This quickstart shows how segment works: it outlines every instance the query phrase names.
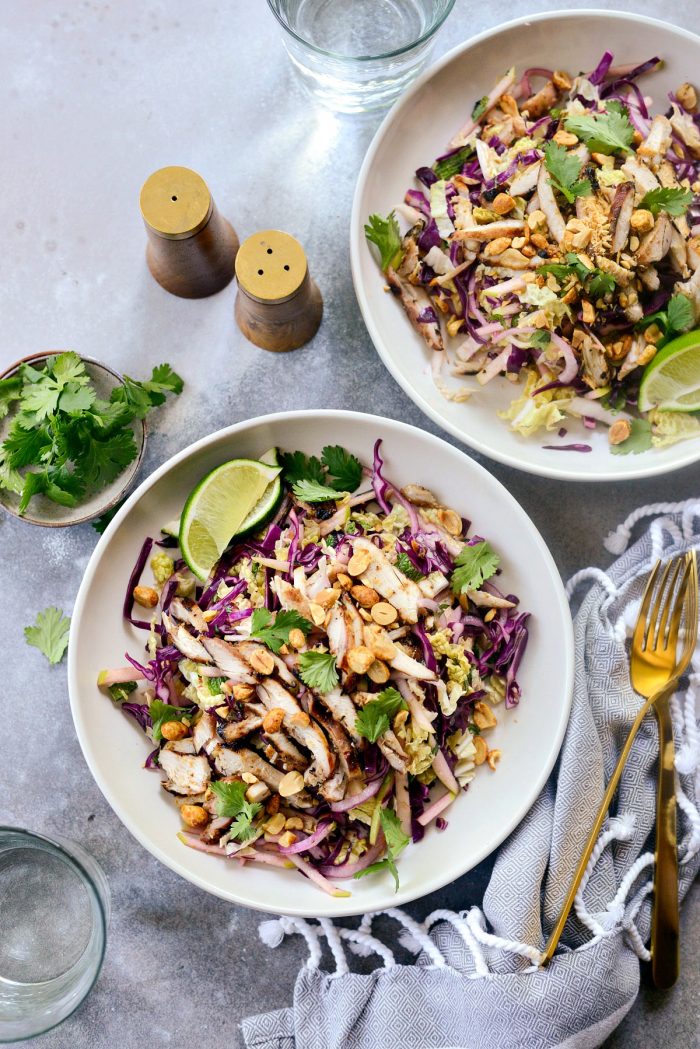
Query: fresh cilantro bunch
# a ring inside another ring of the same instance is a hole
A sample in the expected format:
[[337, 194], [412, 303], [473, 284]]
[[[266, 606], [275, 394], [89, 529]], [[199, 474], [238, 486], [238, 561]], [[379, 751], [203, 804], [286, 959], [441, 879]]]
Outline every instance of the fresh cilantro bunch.
[[308, 456], [299, 451], [281, 455], [284, 478], [291, 486], [295, 495], [304, 502], [325, 502], [338, 499], [356, 490], [362, 478], [362, 465], [356, 457], [339, 446], [325, 446], [322, 451], [321, 460], [315, 456]]
[[305, 636], [313, 629], [313, 624], [307, 619], [294, 610], [285, 610], [279, 611], [274, 615], [266, 609], [260, 608], [253, 612], [251, 623], [251, 638], [265, 643], [273, 652], [278, 653], [283, 645], [288, 643], [291, 629], [300, 629]]
[[455, 594], [460, 594], [470, 590], [478, 590], [487, 579], [494, 575], [500, 562], [500, 558], [487, 541], [483, 540], [472, 545], [465, 546], [455, 560], [455, 568], [451, 577], [451, 586]]
[[545, 146], [545, 165], [550, 177], [551, 184], [562, 193], [566, 200], [571, 204], [578, 196], [590, 196], [592, 192], [592, 187], [589, 180], [581, 177], [582, 164], [575, 155], [567, 152], [566, 148], [553, 141], [549, 141]]
[[566, 116], [565, 127], [587, 145], [590, 151], [609, 155], [618, 152], [631, 153], [634, 134], [634, 128], [629, 119], [628, 111], [619, 101], [608, 101], [603, 113]]
[[73, 507], [89, 494], [107, 486], [134, 460], [138, 451], [130, 424], [164, 402], [168, 393], [180, 394], [183, 380], [166, 363], [155, 367], [150, 380], [139, 382], [128, 377], [113, 390], [108, 401], [100, 399], [82, 360], [74, 351], [51, 356], [39, 369], [24, 363], [15, 376], [0, 381], [0, 418], [16, 412], [0, 450], [0, 487], [20, 495], [19, 514], [25, 512], [33, 496], [40, 494], [61, 505]]
[[254, 818], [261, 808], [261, 804], [248, 802], [245, 796], [247, 785], [241, 781], [225, 782], [218, 781], [211, 784], [211, 789], [216, 797], [215, 805], [217, 816], [234, 819], [229, 832], [233, 838], [243, 842], [248, 841], [255, 836], [255, 829], [252, 824]]
[[393, 211], [384, 219], [379, 215], [370, 215], [365, 228], [365, 237], [379, 248], [379, 256], [382, 268], [385, 273], [391, 265], [394, 269], [400, 265], [404, 254], [401, 245], [401, 232]]
[[373, 743], [389, 729], [392, 718], [402, 709], [407, 709], [407, 705], [398, 691], [392, 687], [388, 687], [379, 693], [358, 712], [356, 720], [356, 726], [358, 734]]

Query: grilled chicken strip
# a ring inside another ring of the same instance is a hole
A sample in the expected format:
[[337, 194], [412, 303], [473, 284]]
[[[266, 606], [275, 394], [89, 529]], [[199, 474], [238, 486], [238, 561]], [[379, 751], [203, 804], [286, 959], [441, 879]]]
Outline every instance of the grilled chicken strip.
[[[213, 752], [213, 757], [216, 768], [222, 776], [231, 776], [240, 775], [247, 772], [255, 776], [277, 794], [282, 778], [286, 774], [275, 768], [254, 751], [244, 748], [236, 750], [221, 746]], [[307, 793], [302, 791], [286, 799], [287, 803], [296, 808], [309, 808], [315, 803]]]
[[283, 609], [296, 611], [305, 618], [310, 620], [311, 616], [310, 605], [309, 601], [297, 588], [287, 581], [276, 575], [271, 582], [271, 587], [276, 593], [279, 599]]
[[371, 541], [363, 537], [358, 537], [354, 540], [353, 551], [366, 551], [370, 556], [370, 563], [360, 577], [364, 584], [374, 589], [386, 600], [394, 606], [405, 621], [416, 624], [418, 617], [418, 603], [422, 596], [417, 584], [399, 572], [382, 551], [377, 548]]
[[186, 658], [196, 662], [209, 663], [211, 659], [209, 653], [202, 643], [189, 632], [183, 624], [173, 621], [166, 613], [162, 613], [162, 622], [169, 639]]
[[294, 697], [276, 680], [269, 678], [258, 685], [257, 694], [268, 710], [279, 708], [285, 711], [284, 724], [285, 729], [296, 741], [313, 755], [314, 760], [304, 774], [305, 782], [311, 787], [326, 781], [334, 772], [335, 760], [331, 753], [325, 736], [317, 725], [309, 719], [307, 714], [303, 711]]
[[177, 619], [192, 626], [197, 632], [206, 634], [208, 630], [208, 624], [199, 606], [191, 600], [175, 597], [171, 602], [169, 608], [169, 612]]
[[178, 753], [166, 746], [159, 753], [159, 764], [168, 777], [163, 786], [172, 793], [187, 795], [193, 795], [200, 794], [206, 790], [211, 778], [211, 770], [207, 757], [202, 755], [191, 755]]
[[219, 669], [231, 680], [236, 684], [241, 683], [253, 684], [256, 680], [256, 676], [239, 653], [234, 645], [220, 638], [203, 638], [202, 643], [211, 658]]

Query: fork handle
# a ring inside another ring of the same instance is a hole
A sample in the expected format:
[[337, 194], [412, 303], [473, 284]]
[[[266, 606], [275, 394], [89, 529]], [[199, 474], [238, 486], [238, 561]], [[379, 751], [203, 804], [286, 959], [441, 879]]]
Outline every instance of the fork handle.
[[597, 841], [618, 784], [632, 745], [645, 716], [654, 703], [655, 695], [646, 700], [640, 709], [630, 730], [619, 757], [618, 762], [607, 787], [567, 896], [560, 914], [547, 943], [541, 959], [543, 965], [550, 961], [556, 949], [565, 926], [592, 852]]
[[675, 755], [669, 692], [665, 692], [654, 707], [658, 723], [659, 739], [655, 869], [651, 935], [652, 977], [654, 984], [661, 989], [669, 989], [676, 981], [679, 974], [679, 918], [678, 863], [676, 819]]

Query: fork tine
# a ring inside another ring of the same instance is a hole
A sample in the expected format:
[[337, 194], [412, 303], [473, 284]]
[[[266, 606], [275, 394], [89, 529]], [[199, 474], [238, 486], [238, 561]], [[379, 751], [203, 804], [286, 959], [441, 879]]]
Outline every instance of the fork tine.
[[[684, 606], [690, 572], [690, 564], [687, 554], [682, 557], [674, 560], [674, 568], [671, 574], [663, 610], [659, 623], [658, 631], [654, 643], [655, 647], [660, 647], [666, 649], [670, 646], [670, 633], [667, 641], [666, 629], [672, 611], [677, 614], [675, 638], [677, 643], [680, 620]], [[680, 578], [680, 588], [676, 590]]]
[[[687, 603], [686, 598], [692, 571], [690, 561], [686, 556], [680, 564], [685, 564], [680, 586], [676, 594], [667, 639], [664, 638], [664, 629], [660, 627], [659, 636], [659, 643], [663, 648], [671, 650], [675, 655], [677, 645], [682, 615]], [[665, 619], [669, 616], [670, 600], [664, 614]]]
[[680, 665], [680, 672], [683, 673], [689, 664], [696, 647], [698, 632], [698, 575], [697, 556], [694, 549], [689, 553], [690, 567], [690, 575], [687, 594], [687, 605], [685, 619], [685, 643]]
[[661, 567], [661, 561], [657, 560], [648, 578], [640, 606], [632, 641], [633, 647], [640, 650], [644, 648], [643, 641], [649, 625], [648, 613], [655, 584], [657, 578]]
[[650, 612], [648, 629], [644, 638], [643, 651], [656, 646], [657, 627], [663, 602], [666, 598], [666, 589], [669, 575], [675, 562], [672, 560], [665, 565], [657, 591], [655, 600]]

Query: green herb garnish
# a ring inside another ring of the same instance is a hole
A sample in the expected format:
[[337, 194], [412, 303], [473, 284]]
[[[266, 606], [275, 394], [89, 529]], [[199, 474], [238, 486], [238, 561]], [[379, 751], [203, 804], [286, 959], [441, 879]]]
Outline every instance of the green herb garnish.
[[631, 146], [634, 134], [634, 128], [629, 119], [628, 112], [622, 104], [615, 101], [607, 102], [605, 113], [568, 116], [565, 121], [565, 128], [587, 144], [590, 151], [609, 155], [616, 152], [632, 152]]
[[137, 686], [137, 681], [127, 681], [108, 686], [108, 691], [113, 701], [118, 703], [125, 701], [132, 692], [136, 690]]
[[631, 420], [631, 432], [628, 438], [624, 441], [618, 444], [609, 446], [611, 453], [616, 455], [637, 454], [646, 451], [652, 447], [652, 430], [651, 423], [647, 420], [635, 418]]
[[500, 562], [500, 557], [491, 547], [488, 541], [481, 541], [473, 545], [468, 545], [464, 547], [455, 560], [455, 569], [452, 574], [451, 579], [452, 590], [456, 594], [464, 593], [468, 590], [478, 590], [486, 579], [492, 576], [496, 571]]
[[660, 347], [676, 336], [692, 328], [695, 318], [693, 303], [686, 294], [678, 293], [669, 300], [665, 309], [657, 311], [644, 317], [635, 327], [639, 330], [643, 330], [655, 323], [664, 333], [664, 337], [656, 346]]
[[381, 268], [385, 273], [389, 267], [397, 268], [403, 257], [403, 252], [399, 227], [393, 211], [383, 220], [378, 214], [372, 214], [364, 228], [365, 235], [367, 239], [376, 245], [380, 252]]
[[189, 718], [192, 712], [192, 708], [176, 707], [165, 703], [157, 699], [153, 699], [149, 706], [149, 713], [152, 723], [153, 739], [157, 742], [162, 739], [162, 727], [166, 722], [175, 721], [189, 723]]
[[407, 709], [407, 705], [398, 691], [392, 687], [388, 687], [367, 703], [357, 714], [356, 723], [357, 733], [373, 743], [390, 728], [391, 720], [399, 710]]
[[251, 638], [262, 642], [268, 646], [273, 652], [278, 653], [283, 645], [289, 643], [289, 636], [292, 629], [300, 629], [305, 636], [313, 629], [313, 624], [294, 610], [285, 610], [279, 611], [273, 616], [267, 609], [259, 608], [253, 612], [251, 623]]
[[70, 618], [66, 616], [56, 607], [51, 606], [38, 613], [34, 626], [25, 627], [24, 632], [26, 642], [30, 645], [39, 649], [51, 664], [59, 663], [62, 659], [68, 645], [70, 625]]
[[299, 658], [299, 672], [302, 679], [307, 686], [314, 689], [323, 694], [331, 691], [338, 685], [339, 681], [335, 656], [329, 653], [312, 650], [301, 654]]
[[262, 807], [259, 803], [250, 803], [245, 796], [247, 785], [241, 781], [225, 782], [218, 781], [211, 784], [211, 789], [216, 797], [215, 806], [218, 817], [235, 819], [229, 830], [231, 837], [242, 842], [249, 840], [256, 834], [251, 822]]
[[693, 194], [690, 190], [673, 187], [660, 187], [647, 192], [637, 207], [648, 210], [657, 216], [660, 211], [665, 211], [670, 215], [676, 217], [684, 215], [693, 200]]
[[436, 161], [433, 167], [433, 171], [439, 180], [448, 180], [456, 174], [460, 173], [464, 165], [474, 154], [474, 148], [469, 145], [465, 145], [450, 155]]
[[409, 842], [409, 838], [403, 831], [399, 820], [396, 814], [392, 809], [382, 808], [380, 812], [380, 819], [386, 842], [388, 855], [382, 860], [372, 864], [363, 870], [356, 873], [353, 878], [360, 878], [367, 875], [388, 870], [394, 878], [396, 892], [399, 888], [399, 878], [396, 860]]
[[553, 141], [548, 141], [544, 148], [545, 160], [545, 165], [550, 175], [550, 183], [561, 192], [567, 201], [572, 204], [577, 197], [591, 195], [592, 187], [589, 180], [581, 177], [582, 164], [576, 156], [567, 152], [566, 148]]
[[404, 551], [397, 555], [396, 567], [411, 580], [416, 581], [425, 578], [424, 574], [413, 564], [408, 556]]

